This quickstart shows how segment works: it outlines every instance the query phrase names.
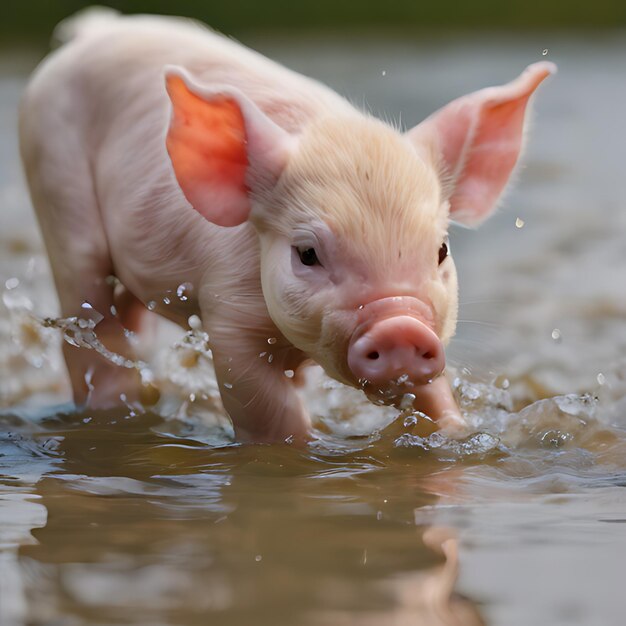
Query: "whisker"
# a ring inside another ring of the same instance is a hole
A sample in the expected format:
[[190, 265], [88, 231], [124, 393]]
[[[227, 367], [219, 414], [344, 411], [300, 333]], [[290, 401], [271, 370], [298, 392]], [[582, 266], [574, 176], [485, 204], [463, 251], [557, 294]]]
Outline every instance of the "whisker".
[[505, 304], [505, 300], [488, 299], [464, 300], [460, 299], [458, 304], [461, 306], [477, 304]]
[[498, 328], [502, 328], [503, 326], [502, 324], [495, 322], [491, 322], [475, 320], [467, 320], [459, 319], [456, 323], [473, 324], [489, 327]]
[[461, 337], [455, 336], [452, 341], [453, 345], [464, 344], [473, 344], [483, 346], [488, 349], [489, 345], [490, 344], [486, 344], [484, 339], [481, 339], [469, 337]]

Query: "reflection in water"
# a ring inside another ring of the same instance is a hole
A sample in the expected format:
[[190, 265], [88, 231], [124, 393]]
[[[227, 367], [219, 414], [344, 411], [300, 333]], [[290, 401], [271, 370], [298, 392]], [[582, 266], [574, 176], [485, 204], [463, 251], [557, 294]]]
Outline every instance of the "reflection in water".
[[56, 463], [45, 451], [40, 451], [37, 446], [29, 437], [31, 430], [22, 420], [14, 417], [0, 418], [0, 624], [8, 626], [17, 626], [25, 623], [27, 612], [27, 604], [24, 585], [25, 583], [18, 552], [20, 547], [34, 543], [31, 530], [45, 526], [47, 519], [47, 509], [42, 505], [40, 496], [36, 495], [32, 486], [45, 472], [54, 470]]
[[[319, 442], [306, 450], [287, 446], [214, 446], [172, 433], [168, 423], [152, 414], [129, 416], [129, 411], [61, 414], [34, 422], [6, 418], [3, 425], [13, 433], [14, 456], [27, 462], [34, 452], [52, 464], [34, 488], [49, 516], [46, 525], [31, 532], [37, 543], [20, 547], [18, 571], [29, 608], [28, 623], [48, 623], [60, 615], [85, 623], [160, 623], [168, 615], [178, 624], [205, 624], [212, 615], [219, 624], [328, 624], [482, 624], [474, 607], [453, 592], [458, 569], [457, 543], [453, 532], [414, 523], [414, 508], [434, 504], [437, 499], [426, 486], [433, 469], [437, 468], [439, 489], [450, 463], [413, 454], [392, 445], [398, 427], [375, 437], [336, 442], [334, 446]], [[28, 444], [24, 446], [18, 433], [29, 430]]]
[[9, 491], [5, 492], [0, 486], [0, 623], [4, 626], [11, 626], [25, 623], [28, 611], [23, 576], [18, 555], [18, 550], [21, 545], [27, 545], [33, 541], [30, 530], [44, 526], [46, 522], [47, 511], [37, 500], [37, 496]]

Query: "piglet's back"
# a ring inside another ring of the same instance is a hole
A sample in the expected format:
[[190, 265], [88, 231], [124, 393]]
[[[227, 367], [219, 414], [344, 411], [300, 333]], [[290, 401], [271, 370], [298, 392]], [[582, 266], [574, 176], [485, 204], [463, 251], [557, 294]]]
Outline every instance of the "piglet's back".
[[[217, 245], [209, 242], [227, 240], [233, 233], [216, 232], [216, 227], [203, 220], [189, 205], [176, 182], [166, 150], [165, 137], [172, 108], [165, 87], [165, 66], [182, 66], [202, 85], [225, 85], [239, 89], [280, 126], [295, 134], [313, 118], [343, 114], [358, 115], [348, 102], [320, 83], [291, 71], [253, 51], [188, 19], [151, 16], [123, 16], [111, 10], [91, 9], [58, 26], [56, 37], [66, 42], [42, 62], [30, 82], [22, 101], [20, 130], [23, 161], [29, 179], [47, 177], [57, 186], [59, 178], [53, 171], [72, 170], [72, 164], [86, 161], [113, 259], [125, 259], [114, 264], [129, 288], [137, 288], [156, 262], [169, 261], [161, 272], [174, 275], [203, 264], [198, 261]], [[38, 164], [47, 159], [58, 166], [41, 168]], [[157, 246], [153, 240], [156, 233], [161, 237]]]
[[170, 110], [164, 87], [163, 74], [165, 65], [181, 65], [204, 84], [219, 84], [239, 88], [276, 122], [288, 131], [297, 132], [302, 125], [320, 115], [354, 111], [346, 101], [324, 85], [287, 69], [238, 43], [223, 36], [192, 20], [143, 15], [123, 16], [109, 9], [95, 8], [80, 13], [60, 24], [54, 35], [65, 44], [41, 64], [33, 80], [34, 88], [44, 73], [58, 85], [67, 85], [76, 97], [81, 99], [83, 110], [93, 131], [109, 133], [111, 120], [126, 117], [134, 123], [138, 116], [149, 112], [161, 118]]

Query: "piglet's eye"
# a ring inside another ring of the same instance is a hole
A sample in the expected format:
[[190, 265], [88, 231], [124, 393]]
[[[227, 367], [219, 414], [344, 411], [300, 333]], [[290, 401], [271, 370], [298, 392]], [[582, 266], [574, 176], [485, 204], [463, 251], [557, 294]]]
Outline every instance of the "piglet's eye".
[[308, 266], [321, 265], [317, 256], [316, 252], [314, 248], [299, 248], [297, 249], [300, 260], [304, 266]]
[[449, 249], [448, 240], [446, 239], [442, 244], [439, 250], [438, 255], [438, 264], [441, 265], [445, 259], [446, 259], [449, 254]]

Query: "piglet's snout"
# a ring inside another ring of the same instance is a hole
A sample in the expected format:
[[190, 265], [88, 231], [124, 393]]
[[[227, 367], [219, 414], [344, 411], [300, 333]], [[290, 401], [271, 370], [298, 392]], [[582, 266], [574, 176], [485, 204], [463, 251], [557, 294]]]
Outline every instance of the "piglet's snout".
[[445, 365], [445, 360], [443, 347], [437, 335], [426, 325], [414, 317], [407, 315], [398, 315], [377, 321], [363, 333], [353, 338], [348, 351], [348, 366], [356, 378], [378, 386], [384, 386], [399, 379], [418, 385], [426, 383], [441, 374]]

